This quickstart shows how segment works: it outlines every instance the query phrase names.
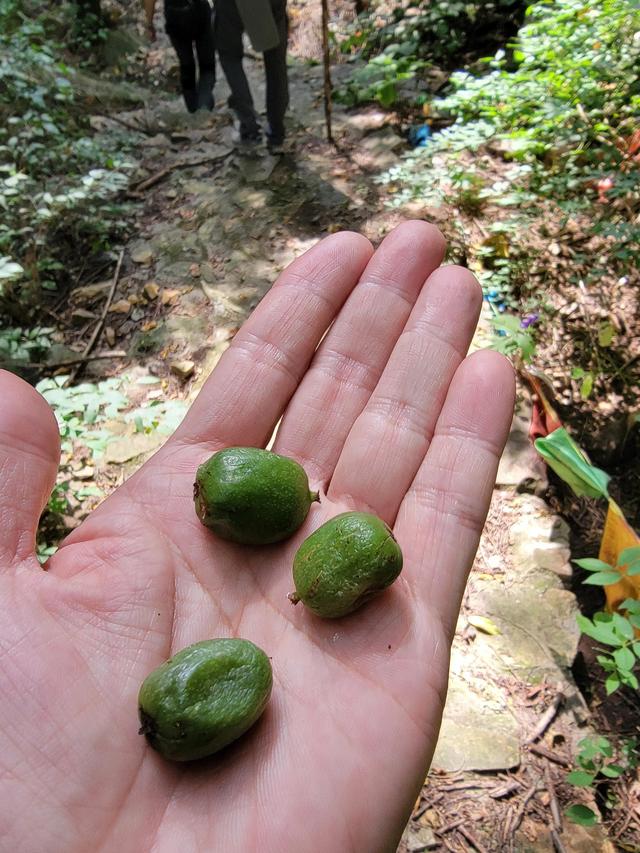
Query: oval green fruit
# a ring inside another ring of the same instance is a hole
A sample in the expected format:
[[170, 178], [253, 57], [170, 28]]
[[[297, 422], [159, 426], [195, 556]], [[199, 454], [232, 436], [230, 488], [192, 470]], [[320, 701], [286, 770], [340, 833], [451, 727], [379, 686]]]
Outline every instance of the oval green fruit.
[[301, 600], [311, 611], [322, 617], [339, 617], [349, 614], [392, 583], [401, 572], [403, 559], [401, 550], [388, 526], [375, 515], [358, 512], [347, 512], [335, 517], [323, 525], [303, 542], [294, 558], [293, 575], [296, 591], [289, 596], [294, 604]]
[[222, 538], [245, 545], [259, 545], [275, 543], [292, 535], [306, 519], [311, 503], [318, 500], [318, 493], [310, 491], [307, 476], [303, 468], [293, 460], [262, 449], [231, 447], [218, 452], [198, 468], [194, 490], [196, 512], [202, 523]]
[[138, 697], [140, 733], [145, 735], [150, 745], [169, 760], [186, 761], [211, 755], [241, 736], [258, 720], [266, 705], [272, 689], [272, 669], [267, 655], [250, 641], [242, 639], [214, 639], [196, 643], [182, 650], [151, 673], [142, 684]]

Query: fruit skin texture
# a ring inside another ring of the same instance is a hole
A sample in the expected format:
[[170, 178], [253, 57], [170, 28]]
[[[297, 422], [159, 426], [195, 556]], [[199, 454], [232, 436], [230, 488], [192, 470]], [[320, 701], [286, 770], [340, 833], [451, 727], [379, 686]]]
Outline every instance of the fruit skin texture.
[[151, 673], [142, 684], [138, 697], [140, 733], [145, 735], [150, 745], [165, 757], [175, 761], [187, 761], [211, 755], [238, 738], [254, 724], [263, 712], [272, 690], [272, 670], [268, 656], [250, 641], [242, 639], [214, 639], [196, 643], [182, 650]]
[[401, 572], [403, 559], [401, 551], [389, 527], [375, 515], [358, 512], [347, 512], [335, 517], [323, 525], [303, 542], [294, 559], [293, 574], [296, 592], [289, 597], [294, 604], [300, 600], [317, 615], [323, 617], [339, 617], [349, 614], [392, 583]]
[[293, 460], [262, 449], [231, 447], [218, 452], [198, 468], [194, 490], [196, 512], [202, 523], [222, 538], [246, 545], [272, 544], [291, 536], [304, 522], [312, 502], [318, 500], [318, 493], [310, 491], [307, 475], [303, 468]]

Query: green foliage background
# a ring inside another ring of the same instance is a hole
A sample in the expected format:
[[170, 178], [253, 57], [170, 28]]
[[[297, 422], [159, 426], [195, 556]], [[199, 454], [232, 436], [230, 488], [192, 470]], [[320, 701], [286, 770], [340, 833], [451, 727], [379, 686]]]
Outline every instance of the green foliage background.
[[[65, 5], [46, 11], [23, 0], [0, 0], [0, 151], [0, 301], [8, 314], [24, 320], [23, 308], [37, 304], [40, 289], [55, 289], [67, 266], [72, 265], [88, 251], [95, 253], [107, 248], [113, 235], [124, 226], [122, 205], [115, 200], [127, 183], [132, 164], [122, 150], [117, 154], [91, 131], [87, 111], [74, 87], [75, 70], [65, 62], [65, 33], [86, 39], [77, 28], [73, 7]], [[100, 38], [102, 32], [96, 28], [93, 38]], [[88, 47], [81, 39], [76, 48]]]

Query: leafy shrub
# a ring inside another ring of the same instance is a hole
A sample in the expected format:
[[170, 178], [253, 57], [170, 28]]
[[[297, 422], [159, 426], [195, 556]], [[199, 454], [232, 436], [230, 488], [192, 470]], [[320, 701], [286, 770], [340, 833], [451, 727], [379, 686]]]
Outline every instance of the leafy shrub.
[[514, 33], [525, 5], [521, 0], [419, 0], [403, 0], [394, 3], [382, 2], [372, 3], [369, 11], [359, 16], [347, 38], [341, 42], [342, 52], [360, 51], [365, 58], [369, 58], [393, 44], [403, 44], [411, 55], [443, 65], [457, 60], [466, 52], [475, 53], [479, 45], [495, 49]]
[[400, 87], [404, 81], [413, 79], [418, 71], [427, 65], [422, 61], [411, 57], [409, 53], [411, 46], [391, 45], [361, 68], [357, 69], [345, 86], [336, 93], [337, 99], [349, 106], [377, 100], [385, 109], [391, 107], [397, 100]]
[[[606, 783], [626, 775], [631, 777], [638, 764], [637, 740], [633, 738], [622, 740], [617, 750], [609, 739], [598, 734], [581, 740], [578, 744], [578, 751], [576, 757], [576, 768], [567, 774], [566, 782], [576, 787], [596, 789], [601, 782]], [[585, 826], [594, 826], [598, 821], [598, 816], [592, 809], [582, 804], [574, 804], [565, 809], [565, 815], [574, 823]]]
[[19, 317], [21, 310], [15, 303], [34, 301], [40, 287], [53, 289], [64, 275], [68, 259], [82, 256], [86, 249], [96, 251], [107, 245], [114, 231], [122, 226], [123, 207], [115, 203], [116, 196], [128, 182], [127, 174], [132, 165], [124, 158], [112, 158], [105, 145], [92, 136], [86, 112], [77, 101], [72, 84], [72, 71], [60, 58], [64, 52], [46, 27], [52, 21], [46, 16], [34, 17], [20, 0], [0, 0], [0, 53], [4, 57], [0, 67], [0, 297]]
[[541, 0], [528, 8], [526, 25], [519, 31], [512, 56], [518, 67], [510, 70], [503, 50], [487, 63], [489, 71], [481, 76], [459, 71], [451, 75], [449, 94], [432, 102], [432, 110], [453, 120], [453, 124], [435, 136], [428, 147], [417, 150], [381, 179], [397, 188], [396, 203], [418, 196], [427, 200], [447, 199], [457, 158], [464, 152], [477, 152], [490, 144], [499, 148], [514, 164], [507, 181], [483, 189], [485, 201], [519, 208], [521, 216], [540, 199], [553, 200], [568, 216], [585, 212], [591, 218], [593, 233], [607, 238], [610, 248], [602, 266], [592, 263], [591, 274], [595, 279], [605, 272], [623, 274], [640, 262], [640, 228], [637, 191], [640, 137], [636, 122], [640, 107], [640, 7], [630, 0], [594, 0], [587, 6], [580, 0]]

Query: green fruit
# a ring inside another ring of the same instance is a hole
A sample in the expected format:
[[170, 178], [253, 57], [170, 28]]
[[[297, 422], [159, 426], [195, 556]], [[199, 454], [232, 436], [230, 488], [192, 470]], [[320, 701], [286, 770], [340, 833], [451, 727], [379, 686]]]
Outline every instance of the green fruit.
[[245, 545], [259, 545], [275, 543], [292, 535], [306, 519], [311, 503], [318, 500], [318, 492], [310, 492], [308, 479], [304, 469], [295, 461], [263, 449], [232, 447], [218, 452], [198, 468], [194, 490], [194, 497], [197, 515], [204, 524], [222, 538]]
[[269, 660], [264, 652], [246, 639], [214, 639], [196, 643], [182, 650], [151, 673], [142, 684], [138, 699], [141, 727], [139, 733], [145, 735], [150, 745], [165, 757], [177, 761], [187, 761], [211, 755], [238, 738], [256, 722], [266, 706], [272, 687], [272, 672]]
[[316, 614], [323, 617], [340, 617], [351, 613], [375, 595], [393, 583], [402, 570], [402, 553], [389, 527], [379, 518], [368, 513], [348, 512], [335, 517], [323, 525], [303, 542], [294, 558], [293, 575], [296, 591], [289, 596], [294, 604], [301, 601]]

